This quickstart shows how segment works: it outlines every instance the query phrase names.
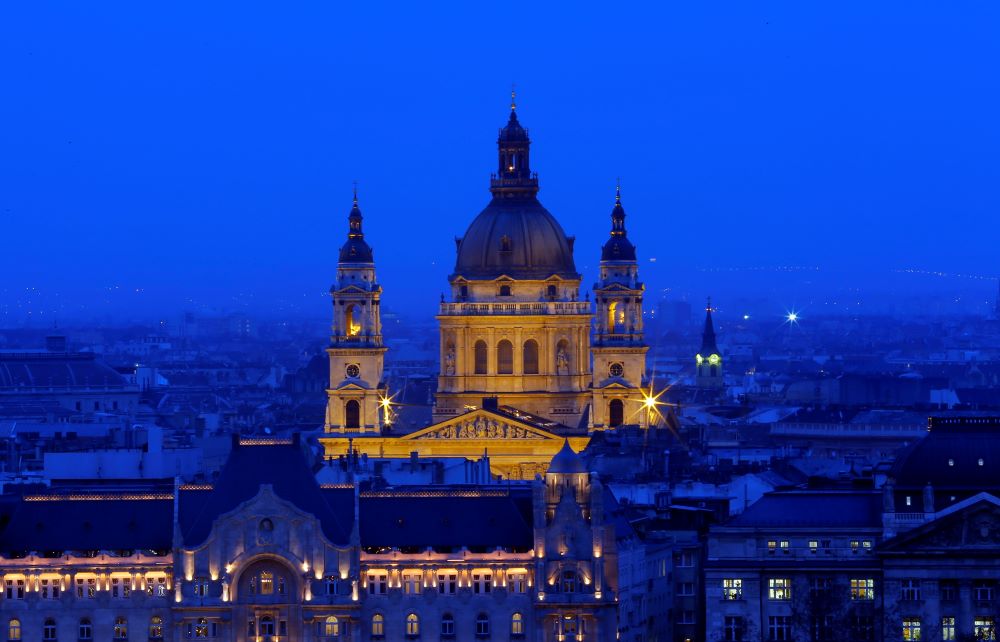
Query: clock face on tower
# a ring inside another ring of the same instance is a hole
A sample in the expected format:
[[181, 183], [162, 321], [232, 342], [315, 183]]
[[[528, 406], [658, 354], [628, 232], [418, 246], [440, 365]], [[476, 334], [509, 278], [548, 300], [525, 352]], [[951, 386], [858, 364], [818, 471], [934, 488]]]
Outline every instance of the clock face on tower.
[[621, 377], [624, 373], [624, 369], [622, 363], [612, 363], [609, 368], [609, 372], [610, 376], [615, 377]]
[[357, 378], [360, 374], [360, 368], [358, 364], [349, 364], [346, 369], [346, 373], [347, 377], [352, 378]]

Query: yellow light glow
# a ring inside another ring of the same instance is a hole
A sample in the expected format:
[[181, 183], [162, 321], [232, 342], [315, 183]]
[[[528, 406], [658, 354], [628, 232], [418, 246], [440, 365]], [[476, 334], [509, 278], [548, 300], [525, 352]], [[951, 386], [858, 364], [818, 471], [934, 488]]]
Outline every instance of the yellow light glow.
[[713, 354], [709, 356], [708, 360], [711, 365], [718, 365], [721, 361], [721, 357], [717, 354]]
[[302, 566], [301, 564], [303, 572], [308, 572], [309, 568], [309, 565], [307, 561], [303, 561]]
[[696, 354], [696, 364], [700, 366], [704, 362], [704, 358], [699, 354]]

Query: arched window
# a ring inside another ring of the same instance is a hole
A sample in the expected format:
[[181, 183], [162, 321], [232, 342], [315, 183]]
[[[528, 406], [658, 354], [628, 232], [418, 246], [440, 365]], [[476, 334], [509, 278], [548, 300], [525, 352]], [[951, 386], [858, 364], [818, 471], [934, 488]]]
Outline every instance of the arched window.
[[488, 615], [484, 613], [478, 613], [476, 620], [476, 636], [484, 637], [490, 635], [490, 624]]
[[375, 613], [371, 619], [371, 633], [372, 637], [380, 638], [384, 636], [384, 618], [382, 614]]
[[259, 585], [260, 595], [271, 595], [274, 591], [274, 576], [272, 572], [265, 570], [260, 573]]
[[501, 340], [497, 346], [497, 374], [513, 374], [513, 347], [511, 342], [507, 340]]
[[[115, 620], [113, 630], [113, 639], [118, 640], [128, 640], [128, 627], [126, 618], [122, 617], [117, 617]], [[54, 637], [50, 639], [55, 639]]]
[[57, 640], [57, 629], [55, 619], [49, 618], [44, 621], [43, 628], [43, 640], [48, 642]]
[[455, 632], [455, 626], [454, 615], [447, 613], [442, 616], [441, 625], [441, 636], [454, 636]]
[[414, 613], [409, 613], [406, 617], [406, 635], [410, 637], [415, 637], [419, 636], [420, 632], [419, 617]]
[[322, 635], [327, 638], [338, 638], [340, 635], [339, 619], [335, 616], [328, 616], [323, 623]]
[[522, 614], [518, 612], [512, 613], [511, 622], [511, 636], [524, 636], [524, 619]]
[[360, 319], [357, 310], [357, 305], [351, 304], [346, 306], [344, 320], [344, 324], [345, 332], [347, 336], [355, 336], [359, 335], [361, 330]]
[[481, 340], [477, 340], [474, 346], [474, 374], [483, 375], [487, 374], [488, 355], [487, 354], [487, 344]]
[[538, 374], [539, 370], [538, 355], [538, 343], [532, 339], [528, 339], [523, 346], [523, 370], [524, 374]]
[[624, 423], [624, 402], [620, 399], [614, 399], [609, 402], [608, 410], [609, 418], [608, 422], [611, 427], [618, 427]]
[[[150, 618], [149, 631], [149, 640], [158, 640], [163, 639], [163, 618], [160, 616], [153, 616]], [[206, 627], [206, 634], [207, 632], [207, 625]]]
[[8, 630], [8, 634], [7, 639], [11, 641], [21, 641], [21, 624], [19, 619], [14, 618], [14, 619], [9, 620]]
[[93, 632], [93, 628], [91, 620], [87, 618], [84, 618], [80, 620], [78, 628], [78, 640], [81, 642], [92, 640]]
[[275, 633], [274, 619], [270, 616], [265, 616], [260, 619], [259, 630], [259, 635], [264, 636], [273, 636]]
[[345, 405], [345, 427], [348, 429], [360, 429], [360, 403], [356, 400], [348, 400]]
[[607, 329], [609, 333], [616, 333], [616, 320], [617, 302], [611, 302], [608, 307], [607, 324]]

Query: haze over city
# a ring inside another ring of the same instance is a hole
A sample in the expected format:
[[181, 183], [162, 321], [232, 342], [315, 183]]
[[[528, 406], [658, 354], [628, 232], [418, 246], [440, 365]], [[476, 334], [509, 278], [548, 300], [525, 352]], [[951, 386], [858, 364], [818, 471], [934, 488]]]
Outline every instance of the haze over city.
[[454, 239], [487, 203], [494, 142], [515, 84], [522, 121], [531, 131], [541, 199], [576, 240], [577, 267], [593, 282], [618, 178], [651, 301], [717, 299], [721, 315], [775, 315], [797, 306], [816, 313], [981, 313], [992, 307], [997, 293], [995, 258], [1000, 96], [996, 81], [998, 7], [974, 2], [958, 12], [931, 2], [824, 7], [776, 2], [751, 6], [729, 2], [711, 11], [687, 5], [614, 6], [479, 5], [382, 7], [368, 3], [282, 7], [181, 4], [156, 9], [127, 3], [88, 5], [11, 4], [0, 9], [0, 55], [5, 59], [0, 206], [6, 241], [0, 257], [0, 324], [41, 326], [95, 319], [122, 321], [176, 316], [181, 310], [246, 311], [272, 318], [323, 317], [355, 180], [389, 310], [429, 318], [454, 266]]

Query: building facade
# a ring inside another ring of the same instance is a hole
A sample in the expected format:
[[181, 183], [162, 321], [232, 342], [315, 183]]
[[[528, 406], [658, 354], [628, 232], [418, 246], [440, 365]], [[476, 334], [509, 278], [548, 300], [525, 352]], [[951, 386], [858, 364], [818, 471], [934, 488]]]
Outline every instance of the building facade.
[[352, 485], [320, 486], [300, 444], [293, 440], [239, 440], [217, 481], [210, 485], [176, 485], [167, 481], [113, 487], [60, 486], [3, 499], [0, 536], [0, 572], [5, 586], [0, 611], [5, 640], [45, 641], [136, 640], [223, 640], [237, 642], [449, 640], [602, 641], [616, 638], [617, 560], [614, 534], [605, 522], [605, 503], [613, 500], [568, 445], [554, 459], [544, 480], [515, 487], [477, 486], [372, 490]]

